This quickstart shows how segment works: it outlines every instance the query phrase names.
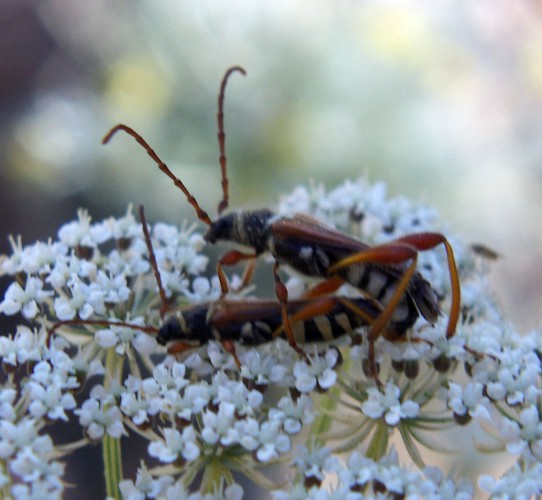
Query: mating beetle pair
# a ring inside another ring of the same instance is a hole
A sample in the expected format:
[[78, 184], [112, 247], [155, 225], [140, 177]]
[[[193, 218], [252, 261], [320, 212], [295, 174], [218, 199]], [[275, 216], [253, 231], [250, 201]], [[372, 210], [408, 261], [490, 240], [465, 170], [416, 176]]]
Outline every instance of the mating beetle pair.
[[[105, 145], [120, 129], [129, 134], [143, 147], [158, 166], [185, 195], [200, 220], [209, 226], [205, 239], [210, 243], [229, 241], [248, 247], [250, 252], [229, 251], [219, 259], [216, 269], [224, 296], [229, 289], [223, 267], [249, 260], [243, 279], [243, 285], [249, 284], [255, 259], [268, 251], [275, 259], [274, 271], [275, 290], [278, 302], [247, 301], [235, 304], [223, 298], [212, 305], [197, 306], [166, 321], [159, 334], [159, 340], [195, 340], [202, 344], [212, 338], [224, 341], [239, 340], [255, 344], [270, 340], [275, 335], [266, 333], [284, 331], [291, 346], [303, 355], [293, 326], [300, 322], [305, 326], [320, 317], [335, 319], [338, 314], [346, 314], [353, 328], [368, 325], [368, 358], [370, 374], [379, 384], [374, 349], [375, 340], [381, 335], [390, 340], [400, 340], [421, 314], [429, 322], [435, 322], [440, 312], [437, 296], [431, 286], [416, 270], [418, 252], [431, 249], [441, 244], [445, 247], [451, 283], [451, 305], [446, 333], [447, 338], [454, 335], [460, 312], [460, 285], [452, 249], [444, 234], [429, 232], [410, 234], [388, 243], [373, 247], [304, 215], [280, 216], [267, 209], [239, 211], [223, 214], [229, 203], [228, 182], [226, 162], [223, 104], [226, 84], [230, 75], [236, 71], [245, 74], [244, 68], [237, 66], [228, 69], [222, 81], [218, 98], [218, 131], [223, 197], [218, 206], [218, 216], [214, 221], [201, 207], [179, 178], [175, 176], [144, 139], [130, 127], [120, 124], [113, 128], [102, 141]], [[289, 302], [287, 291], [278, 274], [280, 265], [286, 265], [303, 274], [323, 279], [321, 283], [307, 293], [301, 301]], [[345, 299], [332, 295], [343, 283], [348, 283], [359, 290], [364, 299]], [[332, 331], [332, 338], [347, 332], [338, 328]], [[323, 332], [316, 329], [313, 334], [324, 340]], [[259, 321], [265, 331], [255, 327]]]

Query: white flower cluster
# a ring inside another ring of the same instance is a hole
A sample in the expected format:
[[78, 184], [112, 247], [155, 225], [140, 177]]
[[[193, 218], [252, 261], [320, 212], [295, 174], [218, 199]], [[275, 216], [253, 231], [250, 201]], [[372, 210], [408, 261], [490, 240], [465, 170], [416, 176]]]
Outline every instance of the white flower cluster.
[[[436, 211], [429, 207], [413, 203], [404, 197], [388, 198], [386, 185], [381, 182], [372, 184], [365, 178], [361, 178], [356, 181], [348, 181], [327, 193], [323, 185], [312, 185], [308, 188], [303, 186], [298, 187], [290, 194], [281, 198], [277, 211], [285, 216], [300, 213], [308, 214], [329, 225], [353, 235], [371, 245], [383, 244], [407, 234], [443, 230], [437, 227], [438, 219]], [[418, 268], [440, 296], [447, 296], [449, 292], [449, 279], [448, 270], [442, 249], [435, 249], [435, 251], [420, 253], [418, 257]], [[465, 273], [472, 270], [474, 266], [473, 258], [461, 242], [446, 234], [454, 250], [459, 269]]]
[[[86, 211], [80, 211], [76, 221], [66, 224], [59, 230], [58, 241], [23, 246], [20, 239], [11, 238], [12, 255], [0, 259], [0, 274], [15, 276], [0, 303], [0, 312], [6, 315], [21, 313], [26, 320], [35, 320], [36, 329], [20, 324], [15, 334], [0, 336], [0, 357], [8, 378], [1, 391], [0, 446], [3, 450], [2, 485], [12, 483], [6, 473], [17, 479], [10, 491], [15, 497], [52, 498], [61, 495], [64, 487], [61, 478], [64, 468], [56, 459], [61, 454], [48, 435], [41, 435], [45, 423], [55, 421], [69, 422], [69, 411], [79, 416], [79, 422], [90, 440], [100, 440], [105, 433], [117, 438], [127, 433], [114, 395], [99, 384], [90, 389], [90, 398], [78, 405], [74, 392], [80, 388], [81, 378], [104, 374], [103, 361], [108, 349], [113, 348], [118, 356], [131, 355], [134, 351], [145, 356], [155, 351], [156, 339], [133, 327], [144, 326], [156, 313], [147, 297], [155, 294], [156, 282], [143, 283], [150, 272], [146, 246], [141, 229], [130, 209], [122, 219], [111, 218], [99, 223], [92, 223]], [[199, 253], [204, 243], [202, 237], [188, 230], [161, 225], [159, 233], [174, 239], [175, 248], [168, 249], [167, 244], [157, 244], [165, 275], [169, 273], [184, 278], [180, 280], [188, 298], [192, 292], [188, 277], [201, 272], [206, 266], [207, 258]], [[51, 338], [47, 331], [58, 320], [81, 323], [78, 332], [75, 325], [65, 338]], [[23, 367], [30, 367], [28, 375], [17, 389], [15, 374]], [[84, 323], [89, 318], [111, 322], [93, 329]], [[71, 344], [85, 347], [75, 352], [69, 352]], [[121, 320], [132, 326], [117, 326], [113, 324]], [[136, 304], [139, 309], [130, 310], [130, 304]], [[139, 291], [145, 287], [149, 290], [143, 294]]]
[[[300, 447], [295, 462], [297, 469], [301, 476], [301, 482], [295, 484], [287, 491], [275, 491], [272, 496], [277, 500], [297, 500], [308, 499], [321, 500], [344, 499], [353, 500], [385, 498], [420, 498], [436, 500], [446, 498], [453, 498], [459, 500], [471, 500], [474, 492], [472, 485], [467, 481], [448, 478], [436, 467], [425, 467], [419, 472], [400, 466], [397, 452], [393, 449], [379, 461], [372, 460], [355, 451], [348, 458], [345, 464], [333, 455], [330, 448], [316, 446], [310, 451], [305, 447]], [[331, 480], [335, 479], [333, 486], [328, 490], [321, 488], [321, 484], [325, 478]]]
[[375, 388], [368, 388], [368, 399], [361, 405], [361, 409], [365, 415], [373, 419], [378, 419], [383, 417], [387, 424], [391, 426], [397, 425], [401, 419], [406, 419], [415, 418], [419, 412], [419, 406], [416, 402], [409, 400], [401, 402], [399, 398], [401, 394], [400, 388], [388, 382], [383, 393]]
[[[485, 476], [480, 483], [486, 491], [498, 495], [506, 488], [505, 484], [520, 484], [532, 494], [542, 494], [540, 483], [533, 483], [534, 472], [542, 461], [541, 444], [542, 416], [540, 410], [542, 399], [541, 363], [542, 343], [539, 331], [521, 336], [502, 317], [487, 290], [487, 263], [476, 252], [447, 235], [454, 250], [462, 288], [462, 319], [453, 338], [445, 340], [444, 336], [445, 318], [431, 326], [420, 320], [411, 331], [411, 342], [393, 344], [381, 338], [376, 343], [376, 357], [382, 372], [387, 369], [388, 381], [383, 389], [361, 388], [351, 371], [343, 381], [351, 388], [348, 392], [360, 404], [355, 413], [374, 419], [383, 419], [389, 427], [399, 426], [403, 432], [418, 419], [426, 424], [437, 423], [446, 413], [435, 414], [425, 412], [426, 403], [440, 398], [445, 403], [457, 425], [465, 425], [474, 420], [492, 428], [494, 434], [510, 454], [518, 457], [518, 466], [514, 466], [501, 481]], [[322, 186], [300, 187], [281, 201], [280, 211], [286, 214], [301, 212], [311, 214], [333, 226], [358, 236], [368, 243], [379, 244], [410, 233], [438, 230], [436, 213], [431, 209], [414, 205], [403, 197], [387, 199], [385, 186], [380, 183], [372, 185], [363, 178], [356, 182], [348, 182], [327, 194]], [[449, 276], [443, 251], [437, 249], [419, 254], [418, 269], [440, 296], [449, 295]], [[367, 347], [362, 343], [361, 347], [353, 346], [351, 353], [352, 359], [366, 359]], [[350, 441], [366, 437], [368, 433], [360, 426], [353, 426]], [[457, 368], [465, 364], [469, 381], [465, 383]], [[420, 370], [424, 363], [433, 371], [424, 379]], [[414, 461], [418, 452], [405, 443]], [[348, 404], [344, 410], [351, 411], [352, 407]]]
[[[14, 498], [59, 498], [64, 488], [62, 481], [64, 470], [64, 465], [55, 460], [55, 448], [51, 436], [39, 434], [39, 422], [27, 417], [15, 422], [4, 418], [0, 422], [0, 458], [2, 465], [0, 472], [0, 484], [5, 485], [11, 482], [9, 476], [20, 477], [20, 483], [14, 485], [10, 492]], [[6, 395], [2, 393], [2, 398], [6, 399]]]
[[204, 494], [188, 491], [180, 479], [175, 480], [172, 476], [166, 475], [155, 477], [150, 473], [143, 463], [137, 473], [136, 481], [126, 480], [121, 481], [119, 487], [123, 500], [145, 500], [146, 498], [162, 500], [231, 500], [242, 500], [244, 492], [242, 487], [235, 483], [229, 486], [220, 485], [213, 493]]
[[[149, 262], [145, 256], [147, 250], [140, 224], [137, 223], [130, 207], [124, 217], [118, 220], [111, 218], [99, 223], [92, 223], [89, 214], [81, 209], [78, 213], [78, 220], [65, 225], [60, 229], [58, 242], [38, 243], [23, 248], [20, 240], [11, 239], [13, 254], [0, 263], [0, 273], [17, 276], [17, 280], [10, 285], [0, 306], [0, 313], [12, 315], [21, 311], [26, 319], [33, 319], [39, 314], [48, 313], [59, 320], [87, 319], [94, 315], [107, 317], [107, 311], [116, 306], [125, 304], [133, 297], [133, 287], [129, 287], [128, 282], [149, 271]], [[175, 285], [177, 291], [186, 292], [190, 287], [187, 276], [200, 274], [206, 268], [207, 258], [199, 253], [203, 246], [203, 237], [189, 229], [179, 229], [159, 223], [155, 228], [156, 257], [160, 265], [162, 281], [167, 294], [171, 294], [171, 284]], [[105, 254], [106, 246], [113, 241], [117, 247]]]
[[[65, 466], [57, 460], [58, 453], [50, 436], [43, 432], [45, 422], [59, 421], [68, 422], [66, 411], [74, 410], [77, 404], [72, 392], [79, 387], [72, 359], [63, 350], [58, 348], [59, 341], [48, 348], [43, 343], [43, 332], [33, 331], [26, 327], [20, 326], [14, 337], [0, 337], [0, 354], [4, 369], [9, 375], [0, 392], [0, 482], [2, 486], [11, 484], [13, 476], [19, 479], [9, 491], [14, 498], [60, 498], [64, 489], [62, 478]], [[18, 387], [13, 376], [18, 366], [32, 366], [31, 372], [22, 386]]]
[[200, 449], [221, 447], [226, 451], [239, 446], [254, 454], [259, 462], [267, 462], [290, 450], [290, 435], [297, 434], [304, 424], [312, 422], [311, 400], [306, 396], [294, 401], [288, 396], [282, 397], [274, 408], [266, 412], [262, 407], [265, 399], [260, 391], [248, 388], [244, 383], [232, 379], [223, 371], [216, 372], [209, 383], [204, 381], [192, 383], [186, 378], [186, 366], [170, 357], [155, 367], [153, 376], [138, 382], [132, 377], [125, 385], [125, 389], [121, 393], [121, 409], [137, 425], [142, 425], [158, 414], [173, 425], [183, 423], [182, 431], [170, 428], [164, 430], [164, 440], [151, 441], [149, 454], [166, 463], [173, 462], [181, 457], [188, 461], [196, 460], [200, 455]]
[[[489, 494], [502, 499], [516, 487], [525, 497], [541, 494], [540, 466], [542, 462], [541, 363], [542, 342], [538, 331], [522, 337], [501, 316], [487, 292], [487, 261], [452, 237], [448, 238], [455, 252], [462, 290], [461, 317], [454, 337], [446, 339], [447, 310], [450, 300], [449, 272], [442, 248], [420, 253], [418, 269], [442, 299], [443, 316], [433, 326], [420, 318], [404, 338], [394, 343], [379, 337], [374, 346], [381, 387], [368, 370], [367, 329], [359, 329], [330, 346], [302, 346], [306, 355], [302, 358], [283, 339], [252, 347], [235, 344], [235, 359], [230, 345], [202, 338], [201, 345], [184, 345], [172, 339], [168, 356], [156, 345], [164, 310], [141, 227], [130, 208], [124, 217], [95, 223], [81, 210], [77, 220], [60, 228], [58, 240], [26, 246], [12, 238], [12, 255], [0, 258], [0, 273], [14, 277], [0, 303], [0, 312], [7, 315], [21, 314], [27, 324], [19, 326], [14, 334], [0, 337], [0, 357], [7, 379], [0, 391], [0, 488], [14, 497], [61, 497], [64, 466], [57, 460], [69, 449], [137, 434], [148, 440], [147, 457], [161, 465], [148, 469], [143, 458], [135, 481], [125, 479], [119, 486], [123, 498], [241, 499], [244, 491], [233, 479], [233, 473], [244, 475], [267, 490], [277, 489], [263, 473], [269, 465], [290, 463], [294, 437], [306, 436], [310, 445], [302, 449], [292, 464], [301, 479], [290, 490], [274, 491], [275, 498], [359, 498], [391, 496], [415, 498], [472, 498], [473, 488], [469, 482], [427, 466], [417, 445], [439, 448], [432, 436], [442, 437], [450, 426], [480, 422], [516, 462], [501, 479], [483, 475], [477, 484]], [[400, 198], [388, 198], [384, 185], [361, 181], [345, 183], [327, 194], [322, 186], [300, 187], [280, 202], [280, 213], [303, 212], [375, 245], [407, 234], [439, 230], [435, 211]], [[202, 236], [186, 225], [180, 228], [158, 223], [150, 229], [159, 274], [170, 310], [179, 305], [190, 311], [203, 305], [205, 323], [211, 321], [222, 292], [217, 278], [203, 276], [208, 261]], [[56, 446], [46, 432], [51, 421], [57, 424], [78, 421], [84, 438], [71, 445]], [[414, 466], [402, 465], [388, 444], [394, 432], [401, 436]], [[291, 297], [301, 294], [311, 285], [298, 275], [287, 282]], [[351, 452], [346, 466], [337, 460], [333, 446]], [[338, 294], [355, 296], [358, 292], [343, 286]]]

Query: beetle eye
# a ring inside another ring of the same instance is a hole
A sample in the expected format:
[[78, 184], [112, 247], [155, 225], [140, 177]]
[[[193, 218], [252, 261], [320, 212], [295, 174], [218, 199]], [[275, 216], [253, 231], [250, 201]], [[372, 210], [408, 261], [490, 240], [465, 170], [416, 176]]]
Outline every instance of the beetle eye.
[[158, 335], [156, 339], [160, 345], [165, 345], [169, 341], [177, 336], [178, 336], [178, 332], [179, 328], [178, 322], [174, 316], [170, 316], [172, 317], [167, 318], [161, 327], [159, 331]]
[[212, 244], [219, 240], [230, 239], [232, 231], [233, 223], [233, 216], [234, 215], [230, 214], [219, 218], [210, 225], [208, 230], [204, 238], [208, 242]]

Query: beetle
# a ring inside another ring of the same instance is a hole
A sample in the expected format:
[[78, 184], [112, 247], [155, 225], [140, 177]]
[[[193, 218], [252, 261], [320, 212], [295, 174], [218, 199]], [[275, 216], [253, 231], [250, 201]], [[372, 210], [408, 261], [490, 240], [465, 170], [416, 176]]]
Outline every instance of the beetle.
[[[281, 311], [281, 305], [278, 301], [261, 299], [243, 300], [220, 299], [214, 302], [190, 306], [166, 317], [157, 334], [157, 342], [163, 345], [173, 342], [169, 352], [179, 352], [190, 346], [204, 344], [211, 340], [219, 341], [226, 345], [226, 349], [231, 352], [230, 343], [235, 342], [250, 346], [257, 346], [270, 342], [276, 338], [286, 338]], [[286, 306], [293, 334], [297, 343], [328, 342], [347, 334], [352, 334], [356, 329], [368, 326], [380, 312], [378, 308], [370, 299], [332, 296], [321, 297], [289, 301]]]
[[[58, 328], [68, 325], [85, 325], [126, 327], [141, 331], [155, 336], [159, 344], [168, 346], [168, 352], [173, 354], [180, 353], [190, 348], [203, 345], [212, 340], [220, 341], [232, 355], [240, 369], [241, 365], [235, 353], [233, 342], [253, 346], [261, 345], [286, 336], [282, 315], [282, 306], [277, 300], [247, 299], [228, 299], [222, 298], [215, 301], [181, 307], [173, 313], [166, 315], [169, 308], [157, 264], [142, 205], [139, 212], [150, 261], [158, 287], [161, 304], [160, 312], [161, 322], [160, 327], [137, 325], [126, 321], [106, 320], [89, 320], [75, 319], [60, 321], [54, 324], [48, 332], [48, 345], [53, 334]], [[286, 308], [293, 335], [297, 343], [318, 342], [328, 342], [347, 334], [352, 334], [359, 328], [368, 326], [380, 313], [379, 305], [370, 299], [333, 296], [320, 296], [301, 299], [287, 302]]]
[[[48, 331], [48, 343], [56, 331], [63, 326], [89, 325], [133, 328], [155, 336], [159, 345], [167, 345], [169, 354], [177, 354], [194, 347], [202, 346], [213, 340], [221, 342], [226, 350], [232, 354], [240, 369], [241, 365], [235, 353], [233, 342], [249, 346], [258, 346], [286, 336], [282, 318], [281, 305], [277, 300], [251, 299], [243, 300], [219, 299], [215, 301], [186, 306], [165, 317], [159, 327], [138, 325], [126, 321], [75, 319], [56, 322]], [[328, 342], [348, 334], [353, 334], [357, 329], [369, 326], [379, 312], [379, 308], [370, 299], [333, 296], [327, 296], [289, 301], [286, 306], [294, 338], [298, 344]]]
[[234, 66], [227, 70], [222, 80], [218, 98], [218, 137], [223, 197], [218, 206], [218, 217], [213, 220], [181, 181], [137, 132], [122, 123], [113, 127], [101, 141], [105, 145], [120, 130], [131, 136], [142, 146], [157, 165], [185, 195], [200, 221], [209, 226], [205, 238], [211, 244], [221, 241], [231, 242], [250, 248], [248, 252], [231, 250], [218, 259], [217, 270], [223, 294], [229, 289], [223, 267], [249, 261], [243, 277], [243, 286], [249, 282], [252, 274], [254, 259], [267, 252], [271, 253], [275, 260], [274, 270], [275, 292], [280, 304], [284, 326], [290, 345], [301, 354], [289, 324], [287, 304], [288, 293], [278, 274], [279, 266], [286, 265], [303, 274], [325, 280], [307, 294], [306, 298], [329, 294], [335, 291], [345, 282], [355, 287], [365, 296], [378, 302], [382, 309], [371, 325], [368, 333], [370, 370], [376, 378], [377, 372], [373, 345], [380, 334], [391, 340], [401, 339], [420, 315], [433, 324], [441, 313], [438, 296], [429, 283], [416, 269], [418, 253], [443, 245], [446, 253], [451, 285], [451, 302], [446, 334], [447, 339], [454, 335], [459, 318], [460, 308], [460, 284], [452, 247], [444, 235], [436, 232], [425, 232], [406, 235], [384, 244], [372, 246], [303, 214], [282, 216], [269, 209], [239, 210], [223, 214], [229, 204], [229, 193], [225, 149], [224, 117], [223, 108], [226, 83], [233, 72], [247, 73], [241, 66]]
[[380, 308], [373, 300], [361, 298], [350, 298], [334, 296], [322, 296], [308, 297], [283, 304], [276, 301], [256, 299], [230, 300], [223, 298], [213, 302], [193, 305], [187, 308], [182, 308], [164, 319], [168, 306], [145, 217], [143, 205], [138, 208], [150, 261], [156, 280], [162, 304], [160, 311], [163, 322], [158, 331], [157, 340], [162, 346], [174, 340], [174, 345], [169, 347], [169, 353], [180, 352], [194, 345], [201, 345], [211, 340], [220, 341], [228, 352], [232, 354], [240, 370], [241, 365], [235, 353], [232, 341], [248, 345], [260, 345], [271, 341], [278, 337], [286, 337], [289, 342], [292, 337], [296, 343], [329, 341], [368, 325], [380, 314]]

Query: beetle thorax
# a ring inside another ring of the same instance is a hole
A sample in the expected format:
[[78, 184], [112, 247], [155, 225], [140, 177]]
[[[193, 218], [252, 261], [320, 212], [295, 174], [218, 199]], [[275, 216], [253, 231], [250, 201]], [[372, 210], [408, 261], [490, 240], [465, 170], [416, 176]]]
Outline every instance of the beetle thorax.
[[205, 238], [207, 242], [214, 243], [217, 241], [228, 241], [237, 243], [244, 246], [252, 248], [258, 255], [268, 250], [267, 242], [269, 238], [270, 230], [270, 221], [274, 216], [273, 212], [267, 209], [260, 210], [240, 210], [219, 217], [211, 224]]

